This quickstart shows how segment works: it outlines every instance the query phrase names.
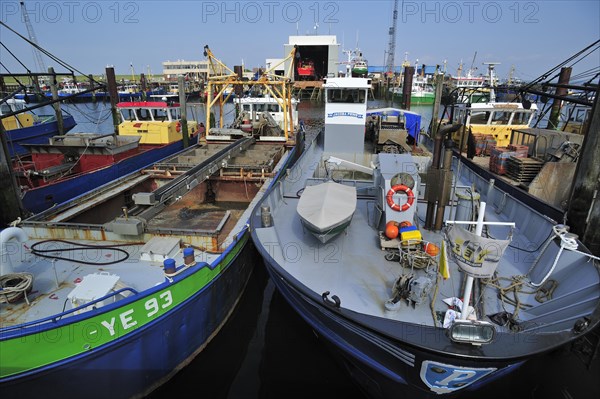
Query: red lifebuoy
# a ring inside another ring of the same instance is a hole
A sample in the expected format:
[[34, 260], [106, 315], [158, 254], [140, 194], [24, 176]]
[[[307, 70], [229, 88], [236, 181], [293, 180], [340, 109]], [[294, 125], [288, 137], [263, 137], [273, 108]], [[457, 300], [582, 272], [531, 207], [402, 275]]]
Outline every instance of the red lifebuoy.
[[176, 130], [176, 132], [179, 132], [177, 133], [181, 132], [181, 123], [179, 122], [177, 122], [175, 126]]
[[[404, 185], [396, 185], [391, 187], [391, 189], [387, 192], [386, 199], [387, 203], [392, 210], [404, 212], [410, 208], [414, 202], [414, 195], [411, 189]], [[404, 192], [407, 196], [407, 202], [401, 206], [394, 202], [393, 195], [398, 192]]]

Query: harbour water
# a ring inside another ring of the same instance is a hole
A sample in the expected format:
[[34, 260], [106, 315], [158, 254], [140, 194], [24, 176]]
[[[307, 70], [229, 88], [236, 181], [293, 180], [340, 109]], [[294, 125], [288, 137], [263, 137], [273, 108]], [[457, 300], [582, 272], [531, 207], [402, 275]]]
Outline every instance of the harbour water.
[[[150, 395], [151, 398], [280, 398], [363, 397], [342, 365], [338, 363], [309, 327], [285, 301], [270, 282], [262, 264], [257, 264], [244, 294], [230, 319], [203, 352], [169, 381]], [[477, 393], [461, 392], [459, 398], [579, 398], [583, 399], [600, 397], [600, 356], [588, 366], [586, 356], [569, 348], [562, 348], [527, 362], [516, 372], [491, 383]], [[74, 116], [78, 123], [72, 132], [107, 133], [113, 128], [108, 106], [104, 103], [90, 104], [64, 105], [65, 109]], [[303, 102], [299, 106], [300, 117], [312, 133], [322, 125], [322, 105]], [[187, 117], [204, 121], [205, 116], [203, 104], [190, 106]], [[423, 115], [423, 127], [427, 126], [431, 117], [431, 106], [422, 106], [411, 109]], [[233, 117], [232, 104], [225, 109], [226, 120]], [[372, 102], [371, 107], [388, 106], [382, 102]], [[437, 396], [424, 394], [423, 398]]]

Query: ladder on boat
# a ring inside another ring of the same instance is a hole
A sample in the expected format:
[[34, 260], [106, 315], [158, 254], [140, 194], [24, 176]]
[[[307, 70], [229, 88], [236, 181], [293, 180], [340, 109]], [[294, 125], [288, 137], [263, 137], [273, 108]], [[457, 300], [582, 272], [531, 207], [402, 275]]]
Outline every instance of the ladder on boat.
[[319, 101], [321, 100], [322, 92], [322, 86], [314, 86], [310, 98], [311, 101]]

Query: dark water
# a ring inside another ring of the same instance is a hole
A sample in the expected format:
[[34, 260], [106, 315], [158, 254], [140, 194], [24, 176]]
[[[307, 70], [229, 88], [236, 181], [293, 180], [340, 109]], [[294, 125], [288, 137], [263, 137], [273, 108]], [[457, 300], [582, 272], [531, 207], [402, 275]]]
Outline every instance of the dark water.
[[[285, 301], [269, 280], [262, 263], [256, 265], [244, 295], [228, 322], [201, 354], [166, 384], [152, 393], [151, 398], [325, 398], [360, 398], [364, 397], [340, 364], [338, 364], [313, 332]], [[600, 353], [588, 368], [586, 362], [589, 358], [567, 347], [529, 361], [514, 373], [491, 383], [476, 393], [463, 392], [455, 398], [544, 398], [583, 399], [600, 397]], [[110, 132], [112, 127], [107, 104], [72, 104], [66, 108], [80, 122], [74, 131], [96, 133]], [[300, 104], [300, 116], [314, 133], [322, 124], [322, 105], [314, 105], [307, 102]], [[424, 116], [422, 125], [426, 127], [431, 117], [430, 107], [413, 107], [413, 111], [419, 112]], [[201, 104], [188, 111], [202, 120], [205, 112]], [[382, 101], [369, 106], [387, 106]], [[231, 108], [226, 108], [226, 121], [230, 115]]]

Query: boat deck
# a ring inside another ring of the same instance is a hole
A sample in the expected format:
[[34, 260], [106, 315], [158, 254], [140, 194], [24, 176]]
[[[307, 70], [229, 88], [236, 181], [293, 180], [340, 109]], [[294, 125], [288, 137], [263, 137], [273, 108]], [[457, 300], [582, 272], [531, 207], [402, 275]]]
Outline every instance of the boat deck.
[[[253, 142], [237, 153], [229, 154], [222, 151], [237, 147], [227, 144], [208, 144], [191, 149], [144, 171], [130, 175], [102, 187], [76, 200], [39, 214], [21, 224], [29, 239], [25, 242], [8, 241], [5, 245], [16, 273], [29, 273], [34, 277], [33, 287], [24, 298], [11, 299], [0, 297], [0, 328], [7, 328], [59, 314], [77, 306], [73, 297], [81, 294], [82, 288], [75, 291], [86, 277], [92, 275], [100, 282], [88, 293], [96, 299], [124, 288], [130, 289], [111, 297], [106, 301], [115, 301], [136, 292], [147, 290], [165, 281], [163, 262], [165, 258], [173, 258], [178, 266], [184, 263], [182, 248], [189, 247], [195, 249], [195, 262], [212, 264], [245, 227], [251, 210], [264, 191], [263, 185], [268, 183], [285, 160], [283, 146]], [[203, 171], [202, 166], [206, 163], [208, 173], [203, 181], [194, 171]], [[144, 205], [153, 194], [162, 201], [151, 205]], [[212, 159], [220, 164], [216, 167], [207, 161]], [[143, 228], [136, 234], [136, 228], [140, 222]], [[136, 200], [135, 195], [142, 195], [142, 200]], [[220, 154], [227, 161], [215, 157]], [[71, 317], [72, 313], [60, 317]], [[175, 194], [166, 196], [171, 191]]]
[[[393, 297], [393, 286], [399, 276], [412, 272], [397, 261], [387, 261], [379, 236], [382, 225], [375, 222], [377, 198], [370, 181], [345, 180], [341, 183], [357, 187], [358, 196], [357, 207], [351, 222], [344, 232], [323, 244], [302, 226], [296, 207], [305, 184], [317, 184], [325, 181], [322, 162], [323, 154], [313, 147], [291, 172], [294, 179], [286, 179], [279, 195], [273, 194], [265, 205], [270, 204], [274, 227], [257, 228], [255, 234], [277, 263], [295, 279], [319, 295], [328, 291], [340, 299], [342, 307], [362, 314], [425, 325], [440, 326], [448, 306], [442, 299], [461, 297], [465, 275], [450, 261], [450, 277], [446, 280], [436, 277], [439, 254], [429, 276], [436, 287], [430, 291], [423, 303], [415, 305], [402, 301], [391, 311], [384, 304]], [[552, 278], [558, 283], [551, 300], [541, 303], [535, 298], [535, 290], [525, 285], [519, 294], [520, 309], [517, 313], [524, 329], [544, 331], [571, 327], [577, 318], [589, 313], [598, 301], [599, 273], [585, 257], [571, 252], [563, 254], [552, 273]], [[490, 222], [515, 222], [511, 245], [506, 251], [497, 269], [499, 283], [504, 287], [523, 278], [538, 281], [549, 271], [559, 247], [557, 240], [552, 241], [541, 256], [544, 243], [552, 234], [552, 223], [547, 219], [497, 192], [491, 199], [484, 217]], [[506, 311], [515, 313], [514, 297], [499, 298], [498, 290], [492, 284], [482, 287], [477, 297], [476, 311], [479, 318]], [[418, 208], [415, 223], [423, 235], [423, 240], [441, 246], [442, 233], [423, 229], [427, 205], [421, 197], [414, 205]], [[489, 237], [506, 239], [510, 232], [510, 226], [489, 226], [485, 232]], [[477, 181], [474, 176], [466, 174], [458, 182], [458, 186], [470, 187], [472, 183], [477, 185], [478, 192], [487, 187], [487, 182]], [[570, 313], [567, 309], [572, 305], [574, 298], [578, 298], [579, 311]], [[446, 206], [444, 220], [453, 220], [452, 207]], [[415, 276], [427, 276], [426, 270], [415, 270]]]

